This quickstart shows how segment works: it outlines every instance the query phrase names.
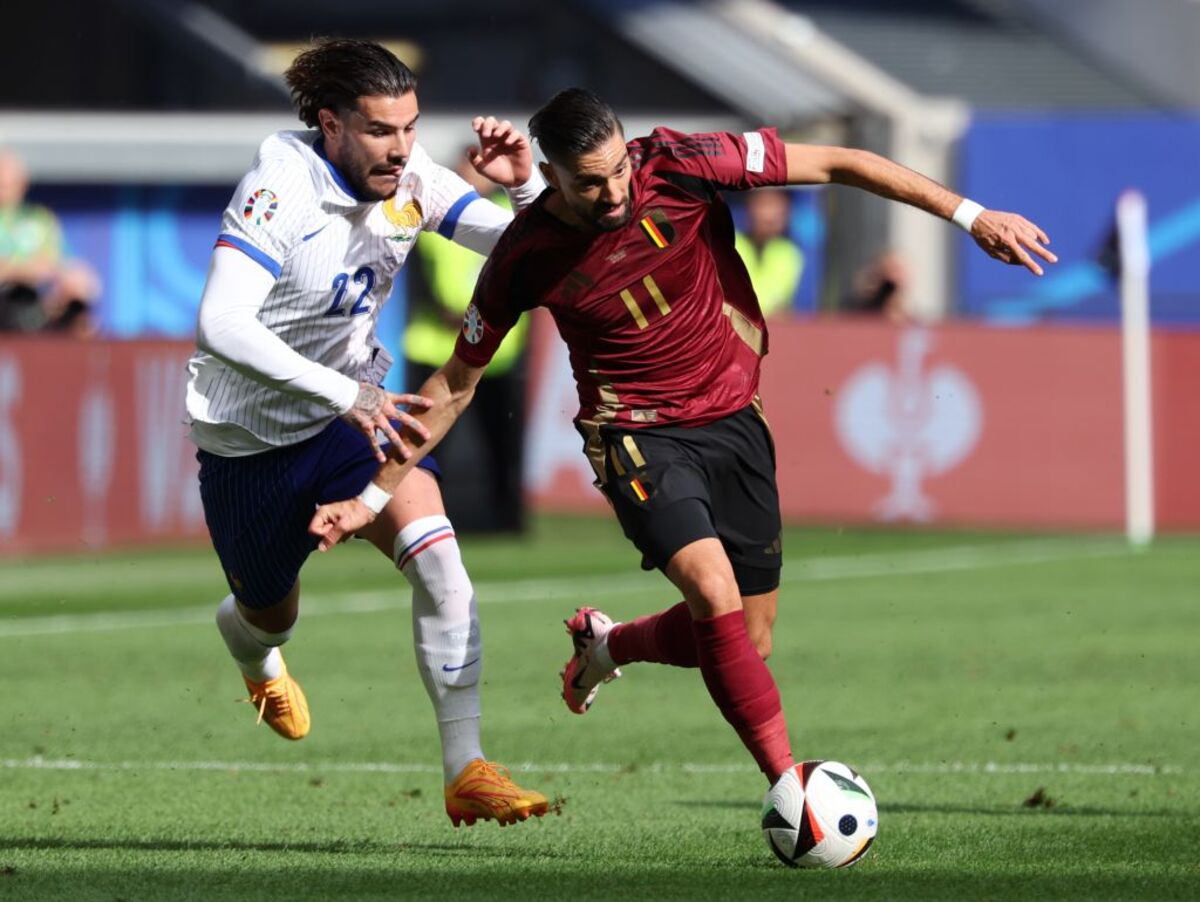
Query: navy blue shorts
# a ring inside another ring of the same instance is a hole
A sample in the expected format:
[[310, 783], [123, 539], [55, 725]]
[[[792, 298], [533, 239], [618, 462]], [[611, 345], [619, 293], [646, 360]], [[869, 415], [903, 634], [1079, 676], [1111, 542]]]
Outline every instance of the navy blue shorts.
[[[294, 585], [305, 560], [316, 549], [318, 540], [307, 532], [316, 505], [357, 496], [380, 467], [365, 436], [337, 418], [319, 434], [300, 443], [245, 457], [225, 457], [198, 450], [200, 491], [207, 526], [231, 591], [246, 607], [263, 609], [281, 602]], [[440, 469], [430, 456], [418, 464], [440, 480]]]

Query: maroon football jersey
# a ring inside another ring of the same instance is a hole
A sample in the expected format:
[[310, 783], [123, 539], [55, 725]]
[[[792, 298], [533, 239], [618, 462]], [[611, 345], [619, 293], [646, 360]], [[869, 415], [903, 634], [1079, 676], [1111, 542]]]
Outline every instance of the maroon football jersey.
[[636, 427], [658, 424], [702, 425], [747, 407], [757, 393], [761, 356], [767, 352], [766, 327], [746, 269], [735, 250], [732, 218], [718, 190], [786, 184], [786, 153], [773, 128], [747, 133], [684, 134], [661, 128], [627, 144], [632, 168], [630, 221], [612, 232], [587, 232], [568, 225], [544, 210], [548, 192], [515, 219], [491, 254], [481, 274], [454, 353], [471, 366], [485, 366], [522, 311], [541, 305], [549, 309], [568, 348], [581, 403], [576, 422], [587, 432], [607, 422]]

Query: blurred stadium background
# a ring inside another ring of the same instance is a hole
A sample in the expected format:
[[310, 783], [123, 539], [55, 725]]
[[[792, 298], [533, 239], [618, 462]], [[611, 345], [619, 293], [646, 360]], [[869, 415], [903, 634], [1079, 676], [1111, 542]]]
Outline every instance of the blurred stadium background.
[[[95, 337], [86, 348], [0, 337], [0, 538], [6, 551], [67, 550], [204, 536], [189, 445], [179, 426], [179, 387], [217, 217], [264, 135], [295, 126], [280, 73], [310, 35], [349, 34], [385, 39], [420, 74], [421, 140], [439, 160], [454, 162], [467, 140], [469, 116], [490, 111], [522, 123], [551, 92], [568, 83], [587, 84], [609, 97], [635, 135], [661, 122], [692, 130], [776, 124], [790, 139], [864, 146], [892, 156], [991, 206], [1022, 211], [1048, 230], [1061, 261], [1043, 280], [991, 263], [961, 234], [914, 210], [842, 189], [792, 192], [778, 236], [791, 247], [790, 268], [763, 271], [778, 299], [764, 394], [782, 448], [781, 477], [790, 520], [837, 522], [897, 521], [1020, 527], [1121, 528], [1125, 503], [1114, 203], [1125, 189], [1141, 190], [1149, 202], [1154, 327], [1153, 427], [1157, 522], [1165, 528], [1200, 528], [1200, 479], [1194, 474], [1200, 410], [1190, 387], [1200, 375], [1200, 190], [1193, 171], [1200, 152], [1200, 64], [1189, 49], [1200, 33], [1200, 7], [1186, 0], [1158, 0], [1143, 13], [1115, 0], [931, 0], [927, 2], [509, 2], [498, 7], [458, 0], [427, 4], [174, 2], [123, 0], [85, 4], [49, 1], [5, 13], [10, 33], [29, 35], [1, 55], [0, 143], [23, 157], [33, 183], [30, 199], [51, 209], [61, 222], [67, 256], [87, 262], [102, 284], [89, 314]], [[522, 484], [535, 510], [602, 509], [567, 417], [573, 404], [560, 349], [548, 330], [535, 328], [523, 366], [527, 401]], [[470, 497], [487, 488], [489, 463], [466, 440], [453, 450]], [[380, 334], [400, 345], [412, 288], [402, 280], [383, 315]], [[463, 527], [501, 525], [455, 501]], [[733, 197], [740, 226], [750, 230], [744, 197]]]
[[[64, 261], [78, 261], [95, 276], [66, 326], [58, 308], [10, 318], [0, 337], [0, 673], [11, 690], [1, 709], [0, 895], [7, 868], [34, 872], [29, 898], [63, 890], [37, 856], [102, 849], [111, 822], [94, 812], [56, 840], [68, 816], [34, 825], [66, 791], [37, 770], [59, 755], [102, 773], [159, 768], [150, 791], [185, 798], [196, 827], [224, 837], [225, 823], [189, 793], [188, 759], [302, 756], [328, 761], [432, 761], [432, 739], [361, 738], [358, 701], [332, 711], [377, 674], [343, 673], [316, 653], [345, 654], [360, 620], [310, 631], [309, 669], [325, 682], [331, 729], [308, 750], [242, 747], [246, 725], [217, 705], [188, 714], [193, 746], [178, 737], [179, 697], [145, 655], [156, 647], [189, 673], [206, 697], [236, 692], [205, 607], [224, 591], [196, 492], [194, 451], [181, 424], [184, 368], [218, 217], [264, 136], [297, 127], [280, 73], [314, 34], [384, 40], [419, 75], [420, 141], [445, 164], [460, 155], [477, 112], [525, 121], [559, 87], [586, 84], [614, 104], [632, 137], [660, 123], [692, 131], [776, 125], [791, 140], [866, 146], [931, 175], [986, 206], [1020, 211], [1048, 231], [1061, 261], [1041, 280], [986, 259], [962, 233], [921, 213], [840, 188], [788, 192], [781, 225], [752, 248], [780, 247], [781, 269], [763, 265], [764, 290], [779, 293], [762, 391], [777, 440], [786, 520], [789, 562], [807, 600], [804, 624], [784, 613], [775, 662], [785, 693], [831, 671], [839, 703], [793, 715], [826, 754], [876, 762], [881, 799], [903, 800], [910, 824], [891, 840], [911, 855], [946, 829], [963, 841], [956, 869], [1013, 824], [993, 818], [973, 833], [937, 819], [999, 803], [985, 790], [958, 783], [942, 809], [928, 799], [994, 755], [1006, 797], [1018, 804], [1048, 772], [1099, 816], [1150, 806], [1092, 857], [1075, 847], [1080, 868], [1156, 837], [1149, 875], [1049, 885], [1053, 895], [1185, 897], [1197, 872], [1169, 870], [1197, 828], [1194, 728], [1180, 714], [1194, 688], [1200, 479], [1200, 4], [1191, 0], [544, 0], [392, 2], [289, 0], [41, 0], [5, 10], [0, 72], [0, 145], [25, 162], [32, 202], [51, 210], [62, 228]], [[488, 425], [469, 421], [444, 466], [456, 488], [450, 511], [461, 527], [527, 531], [465, 545], [475, 578], [504, 601], [538, 578], [512, 628], [485, 612], [486, 629], [533, 630], [571, 602], [572, 578], [604, 598], [604, 572], [630, 571], [609, 588], [632, 613], [651, 610], [662, 590], [632, 574], [635, 559], [610, 524], [569, 420], [576, 406], [562, 345], [536, 317], [515, 379], [523, 398], [518, 514], [479, 501], [502, 476], [482, 449]], [[1149, 416], [1127, 437], [1120, 286], [1131, 259], [1118, 253], [1115, 203], [1129, 189], [1146, 198], [1150, 269]], [[378, 612], [395, 576], [366, 571], [361, 548], [315, 565], [316, 613]], [[180, 829], [165, 808], [122, 815], [110, 878], [141, 852], [215, 850]], [[510, 758], [625, 761], [601, 733], [549, 747], [534, 716], [493, 732]], [[363, 823], [340, 811], [327, 828], [372, 855], [391, 824], [360, 774], [341, 786]], [[732, 742], [709, 751], [700, 739], [722, 728], [672, 718], [681, 748], [653, 742], [636, 760], [740, 761]], [[501, 641], [494, 681], [522, 702], [550, 705], [547, 676]], [[423, 287], [401, 279], [380, 320], [381, 338], [398, 347]], [[263, 808], [234, 829], [244, 860], [282, 854]], [[1142, 479], [1140, 516], [1166, 537], [1146, 555], [1121, 556], [1132, 494]], [[1097, 774], [1144, 775], [1130, 794], [1091, 798]], [[717, 811], [720, 838], [749, 836], [754, 811]], [[129, 787], [95, 778], [97, 806], [120, 811]], [[950, 883], [910, 887], [913, 897], [978, 895], [978, 885]], [[709, 776], [713, 793], [752, 794], [753, 775]], [[857, 721], [839, 715], [864, 700], [843, 677], [859, 665], [872, 700]], [[954, 744], [974, 716], [999, 747]], [[349, 892], [317, 868], [305, 899]], [[714, 859], [702, 839], [684, 863], [698, 882]], [[1004, 859], [1062, 864], [1015, 840]], [[729, 197], [742, 232], [755, 232], [747, 197]], [[550, 638], [530, 655], [554, 667], [565, 650]], [[415, 687], [402, 701], [414, 724], [429, 719]], [[781, 888], [759, 873], [725, 891]], [[932, 633], [896, 611], [907, 607], [938, 619]], [[904, 898], [897, 884], [860, 884], [865, 893]], [[932, 734], [957, 759], [948, 763], [920, 743]], [[618, 850], [630, 820], [617, 811], [611, 841]], [[1012, 738], [1041, 730], [1042, 743], [1016, 749]], [[1131, 447], [1146, 455], [1137, 473], [1126, 473]], [[919, 688], [900, 701], [892, 674]], [[183, 874], [169, 898], [197, 891]], [[644, 836], [644, 854], [673, 855]], [[421, 830], [443, 829], [422, 808]], [[966, 570], [955, 584], [929, 574]], [[1162, 813], [1186, 802], [1181, 821]]]

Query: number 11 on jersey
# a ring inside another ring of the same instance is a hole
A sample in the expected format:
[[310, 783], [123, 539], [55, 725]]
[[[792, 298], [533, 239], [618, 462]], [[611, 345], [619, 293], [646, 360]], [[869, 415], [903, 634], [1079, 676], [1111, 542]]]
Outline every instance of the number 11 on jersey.
[[[621, 290], [620, 296], [629, 312], [640, 329], [645, 329], [649, 324], [646, 314], [632, 290], [637, 285]], [[654, 279], [650, 274], [641, 279], [641, 284], [660, 313], [664, 317], [670, 313], [671, 308]]]

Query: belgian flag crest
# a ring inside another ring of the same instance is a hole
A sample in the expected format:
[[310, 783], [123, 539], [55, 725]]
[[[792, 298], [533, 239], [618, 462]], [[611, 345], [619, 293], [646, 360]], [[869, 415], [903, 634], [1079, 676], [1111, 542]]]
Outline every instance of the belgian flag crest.
[[648, 211], [647, 215], [641, 219], [639, 224], [647, 238], [654, 246], [660, 249], [665, 249], [675, 240], [676, 234], [675, 229], [664, 212], [656, 208]]

